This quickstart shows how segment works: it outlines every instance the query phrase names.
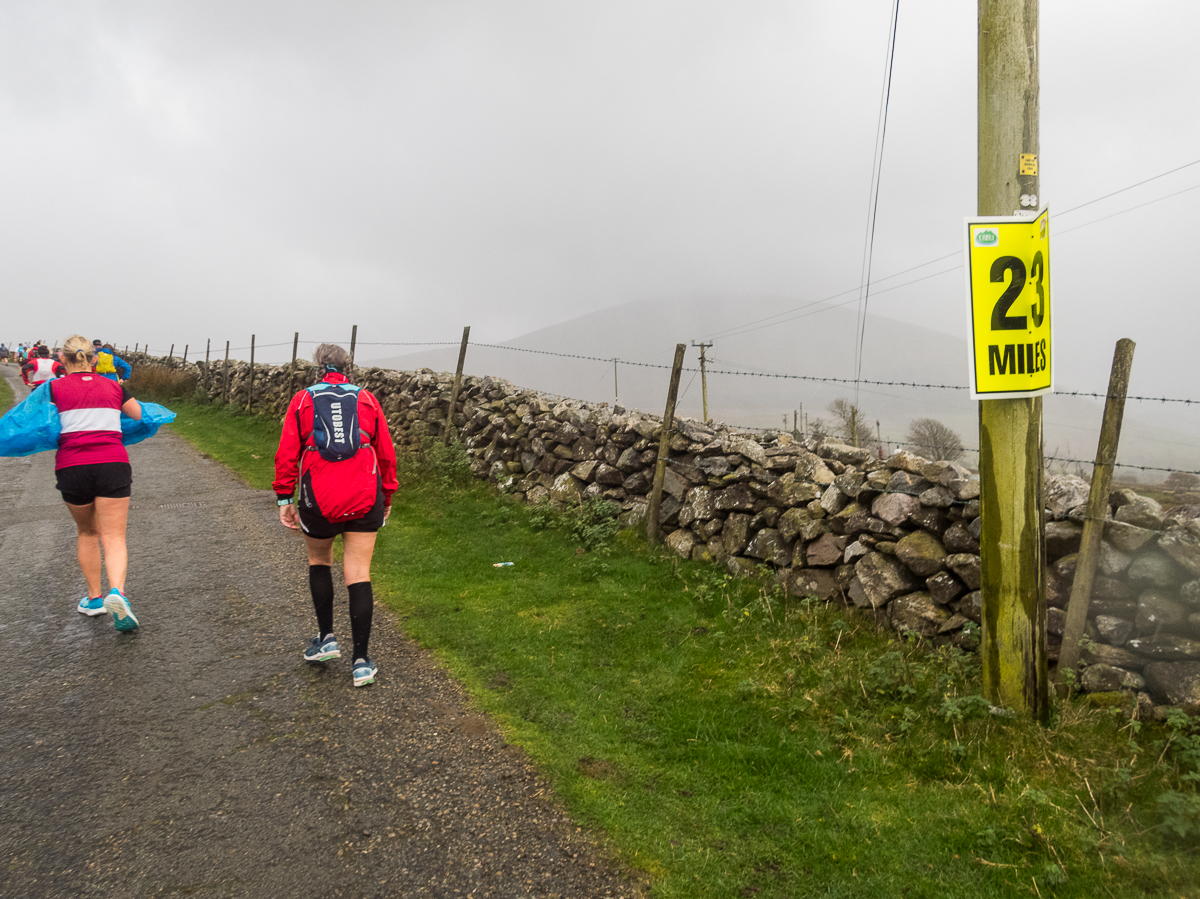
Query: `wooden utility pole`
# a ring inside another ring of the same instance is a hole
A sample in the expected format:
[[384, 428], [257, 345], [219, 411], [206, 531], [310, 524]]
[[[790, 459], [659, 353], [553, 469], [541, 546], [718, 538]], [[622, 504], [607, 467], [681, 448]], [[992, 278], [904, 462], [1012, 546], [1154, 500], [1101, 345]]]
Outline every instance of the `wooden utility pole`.
[[[702, 341], [698, 343], [693, 340], [692, 345], [700, 348], [700, 368], [702, 384], [702, 397], [703, 419], [706, 423], [709, 419], [707, 397], [706, 374], [706, 361], [705, 348], [714, 346], [712, 342], [706, 343]], [[785, 418], [784, 428], [786, 429], [786, 416]]]
[[463, 332], [457, 364], [455, 377], [453, 382], [444, 433], [444, 444], [449, 446], [453, 425], [453, 419], [461, 386], [466, 354], [469, 340], [470, 326], [465, 326]]
[[661, 499], [665, 480], [665, 471], [670, 448], [670, 438], [686, 344], [679, 343], [676, 348], [666, 405], [663, 419], [650, 503], [647, 515], [647, 538], [652, 545], [662, 541], [660, 518]]
[[[1049, 712], [1046, 648], [1046, 603], [1044, 564], [1042, 399], [1037, 397], [979, 401], [981, 496], [982, 666], [984, 695], [990, 702], [1045, 721]], [[1038, 0], [978, 0], [978, 144], [977, 203], [979, 216], [1011, 216], [1022, 210], [1021, 196], [1038, 196], [1037, 155], [1039, 151], [1039, 61]]]
[[1084, 634], [1091, 591], [1104, 527], [1109, 493], [1112, 482], [1135, 343], [1128, 339], [1121, 339], [1116, 344], [1102, 424], [1090, 488], [1086, 517], [1067, 613], [1057, 670], [1061, 693], [1065, 688], [1064, 671], [1075, 671], [1080, 657], [1080, 642]]

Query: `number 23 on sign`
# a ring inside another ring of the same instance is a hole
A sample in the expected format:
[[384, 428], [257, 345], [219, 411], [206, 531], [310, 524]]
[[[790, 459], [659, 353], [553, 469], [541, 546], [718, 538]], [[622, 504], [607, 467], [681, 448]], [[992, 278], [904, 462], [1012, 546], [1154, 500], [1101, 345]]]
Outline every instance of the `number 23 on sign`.
[[999, 399], [1035, 396], [1053, 392], [1049, 231], [1048, 210], [1044, 210], [1034, 219], [1019, 217], [970, 218], [966, 220], [968, 301], [971, 335], [971, 395], [973, 399]]

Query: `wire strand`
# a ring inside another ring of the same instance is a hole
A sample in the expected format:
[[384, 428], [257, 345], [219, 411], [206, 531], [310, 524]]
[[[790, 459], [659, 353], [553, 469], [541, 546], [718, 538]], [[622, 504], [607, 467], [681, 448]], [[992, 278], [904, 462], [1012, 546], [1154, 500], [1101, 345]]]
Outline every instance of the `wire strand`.
[[[855, 351], [855, 382], [861, 377], [862, 357], [869, 303], [874, 243], [881, 181], [883, 157], [886, 140], [887, 117], [894, 64], [898, 16], [899, 0], [895, 0], [893, 7], [891, 35], [889, 43], [885, 88], [877, 137], [876, 159], [873, 165], [873, 198], [869, 215], [868, 238], [864, 261], [865, 277], [862, 287], [857, 327]], [[858, 405], [858, 391], [856, 386], [854, 404]]]

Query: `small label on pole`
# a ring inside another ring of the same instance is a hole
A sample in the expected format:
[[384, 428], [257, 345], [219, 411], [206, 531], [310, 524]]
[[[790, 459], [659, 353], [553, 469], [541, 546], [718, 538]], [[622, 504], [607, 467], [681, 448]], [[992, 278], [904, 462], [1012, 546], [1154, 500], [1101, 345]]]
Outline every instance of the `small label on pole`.
[[1020, 154], [1019, 171], [1019, 175], [1038, 176], [1038, 163], [1036, 154]]
[[1044, 210], [1034, 221], [1022, 216], [967, 219], [967, 286], [971, 339], [970, 389], [972, 399], [1003, 399], [1035, 396], [1053, 392], [1048, 211]]

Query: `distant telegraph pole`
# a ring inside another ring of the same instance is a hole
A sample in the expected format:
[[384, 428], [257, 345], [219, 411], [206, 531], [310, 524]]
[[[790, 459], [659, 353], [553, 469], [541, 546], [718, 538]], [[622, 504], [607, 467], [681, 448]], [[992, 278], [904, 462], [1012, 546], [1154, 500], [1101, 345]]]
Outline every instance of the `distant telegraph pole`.
[[[712, 342], [700, 342], [692, 341], [693, 346], [699, 347], [700, 351], [700, 367], [702, 383], [702, 397], [703, 421], [709, 421], [706, 380], [706, 363], [705, 348], [714, 346]], [[784, 426], [786, 430], [786, 419]]]
[[[982, 536], [981, 545], [983, 690], [987, 700], [1044, 721], [1049, 711], [1046, 649], [1046, 599], [1044, 565], [1042, 399], [1037, 396], [1013, 399], [988, 399], [979, 402]], [[1028, 205], [1037, 210], [1039, 133], [1039, 57], [1038, 0], [978, 0], [978, 136], [977, 203], [979, 216], [1012, 216]]]

